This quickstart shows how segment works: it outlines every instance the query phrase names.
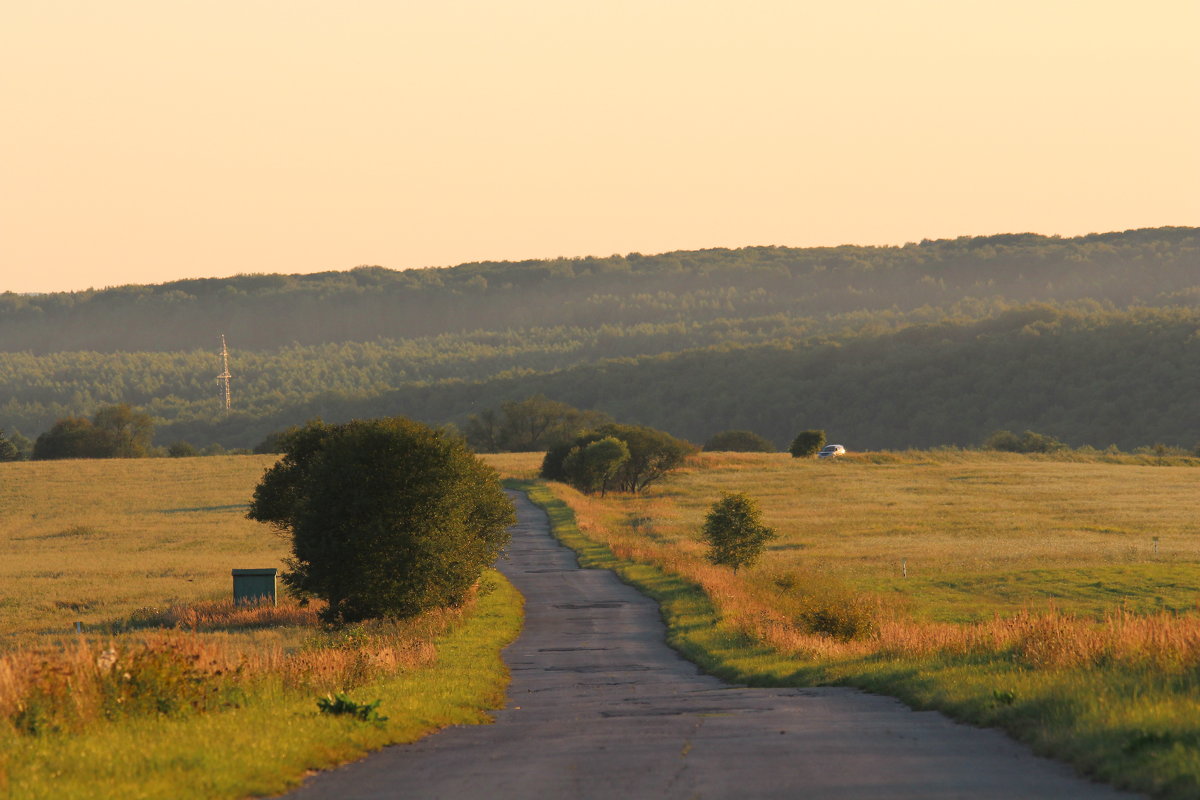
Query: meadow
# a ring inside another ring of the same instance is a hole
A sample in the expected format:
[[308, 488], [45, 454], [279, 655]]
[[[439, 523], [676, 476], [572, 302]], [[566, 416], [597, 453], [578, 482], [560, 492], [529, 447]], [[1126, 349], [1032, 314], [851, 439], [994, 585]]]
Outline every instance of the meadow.
[[[556, 531], [589, 565], [613, 568], [661, 602], [673, 646], [714, 674], [753, 685], [847, 684], [898, 696], [916, 708], [937, 708], [966, 721], [1003, 728], [1038, 751], [1070, 761], [1090, 776], [1163, 797], [1194, 797], [1200, 790], [1200, 618], [1198, 614], [1200, 547], [1194, 534], [1200, 508], [1200, 472], [1194, 459], [1156, 462], [1124, 457], [1041, 457], [947, 450], [851, 456], [831, 462], [758, 454], [704, 454], [644, 495], [584, 496], [563, 485], [530, 486], [535, 498], [550, 510]], [[760, 502], [764, 521], [779, 533], [758, 565], [736, 573], [707, 563], [698, 533], [707, 509], [723, 492], [746, 492]]]
[[725, 492], [747, 492], [761, 503], [765, 522], [778, 532], [756, 576], [794, 571], [836, 580], [856, 592], [873, 594], [886, 606], [923, 621], [970, 622], [1023, 609], [1055, 609], [1098, 618], [1119, 607], [1135, 612], [1192, 610], [1200, 594], [1200, 472], [1196, 468], [1041, 459], [1016, 454], [952, 451], [898, 454], [889, 459], [853, 455], [831, 462], [792, 458], [785, 454], [703, 454], [646, 496], [612, 495], [595, 506], [582, 497], [572, 503], [636, 545], [657, 547], [698, 559], [704, 548], [696, 536], [709, 506]]
[[[498, 573], [488, 572], [464, 607], [430, 612], [402, 622], [372, 622], [331, 630], [317, 624], [318, 603], [302, 606], [282, 592], [279, 605], [235, 606], [231, 601], [233, 568], [282, 566], [288, 541], [243, 516], [254, 487], [275, 456], [231, 457], [0, 463], [0, 709], [0, 797], [233, 797], [277, 793], [298, 782], [308, 770], [331, 767], [384, 745], [413, 740], [445, 725], [488, 721], [486, 710], [502, 704], [508, 675], [498, 653], [521, 629], [521, 598]], [[378, 699], [377, 720], [319, 713], [316, 700], [343, 695], [360, 709]]]
[[103, 630], [113, 622], [182, 602], [208, 601], [232, 597], [232, 568], [282, 567], [288, 543], [265, 526], [244, 518], [254, 486], [276, 456], [231, 456], [202, 458], [16, 462], [0, 464], [0, 544], [6, 556], [0, 564], [0, 650], [35, 636], [72, 633], [77, 620], [88, 630]]

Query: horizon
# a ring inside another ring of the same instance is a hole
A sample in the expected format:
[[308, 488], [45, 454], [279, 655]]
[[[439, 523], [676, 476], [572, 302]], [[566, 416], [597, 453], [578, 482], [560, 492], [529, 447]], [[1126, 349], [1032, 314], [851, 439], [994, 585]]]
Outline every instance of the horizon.
[[538, 261], [601, 259], [615, 257], [624, 258], [635, 253], [647, 257], [711, 250], [738, 250], [771, 247], [800, 250], [819, 249], [834, 249], [842, 247], [897, 248], [932, 243], [1000, 236], [1036, 236], [1051, 240], [1068, 240], [1093, 236], [1108, 236], [1148, 230], [1200, 230], [1200, 226], [1178, 225], [1159, 226], [1065, 234], [1047, 234], [1030, 231], [1014, 231], [932, 238], [910, 239], [903, 242], [872, 244], [845, 242], [835, 244], [797, 245], [775, 244], [750, 244], [733, 247], [717, 246], [701, 248], [678, 249], [647, 253], [629, 251], [607, 255], [593, 254], [536, 258], [484, 259], [453, 264], [404, 267], [394, 267], [378, 264], [361, 264], [340, 268], [318, 269], [305, 272], [240, 272], [220, 275], [190, 275], [143, 283], [123, 283], [41, 291], [13, 291], [0, 287], [0, 294], [16, 294], [22, 296], [99, 292], [131, 286], [160, 286], [195, 280], [226, 280], [243, 276], [274, 275], [297, 277], [329, 273], [343, 273], [365, 268], [390, 270], [397, 272], [432, 269], [453, 269], [474, 264], [489, 263], [505, 264]]

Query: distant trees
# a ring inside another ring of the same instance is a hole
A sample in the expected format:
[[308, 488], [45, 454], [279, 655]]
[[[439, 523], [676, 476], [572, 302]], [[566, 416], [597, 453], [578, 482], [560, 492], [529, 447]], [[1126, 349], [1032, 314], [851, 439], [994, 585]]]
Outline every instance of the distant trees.
[[608, 421], [608, 416], [599, 412], [581, 410], [538, 394], [522, 400], [503, 404], [499, 410], [489, 409], [468, 417], [464, 430], [467, 441], [477, 452], [529, 452], [543, 450], [565, 443], [580, 433]]
[[187, 441], [180, 440], [171, 444], [167, 448], [167, 456], [174, 458], [195, 457], [200, 455], [200, 450]]
[[[66, 415], [90, 415], [98, 406], [124, 401], [154, 417], [163, 440], [250, 447], [270, 432], [315, 416], [343, 420], [403, 413], [431, 423], [478, 421], [471, 443], [479, 450], [548, 448], [557, 441], [533, 427], [508, 425], [500, 402], [540, 396], [701, 441], [720, 428], [749, 428], [786, 448], [801, 423], [853, 432], [855, 449], [977, 445], [1007, 419], [1077, 445], [1191, 444], [1195, 439], [1195, 334], [1200, 322], [1200, 228], [1147, 230], [1059, 239], [1036, 236], [966, 237], [902, 247], [750, 248], [622, 257], [474, 264], [457, 268], [402, 271], [363, 269], [316, 275], [261, 275], [33, 296], [0, 293], [0, 426], [41, 433]], [[234, 411], [226, 415], [209, 379], [220, 362], [209, 343], [213, 317], [229, 320], [226, 334], [241, 347]], [[586, 420], [568, 429], [565, 441], [604, 423]]]
[[790, 454], [796, 458], [812, 456], [817, 454], [826, 444], [826, 434], [824, 430], [814, 429], [802, 431], [796, 435], [789, 448]]
[[746, 452], [764, 452], [769, 453], [776, 452], [775, 446], [767, 439], [751, 431], [743, 430], [729, 430], [714, 435], [707, 440], [703, 446], [703, 451]]
[[22, 459], [22, 455], [18, 445], [11, 440], [2, 428], [0, 428], [0, 462], [15, 461]]
[[725, 495], [710, 507], [702, 529], [702, 539], [710, 546], [706, 557], [711, 563], [731, 567], [735, 573], [741, 567], [753, 565], [761, 555], [767, 543], [777, 537], [777, 532], [761, 522], [761, 513], [756, 502], [744, 493], [732, 493]]
[[604, 495], [622, 468], [629, 462], [631, 455], [629, 448], [625, 442], [612, 436], [608, 436], [585, 445], [576, 445], [571, 448], [563, 459], [562, 470], [567, 482], [582, 492], [591, 493], [598, 491]]
[[124, 403], [99, 409], [91, 420], [80, 417], [68, 417], [60, 419], [47, 431], [39, 436], [34, 444], [32, 458], [37, 459], [100, 458], [132, 458], [150, 455], [154, 424], [149, 415], [136, 410]]
[[[263, 440], [253, 447], [252, 452], [256, 454], [280, 454], [286, 452], [291, 438], [296, 435], [303, 429], [299, 426], [291, 426], [286, 429], [270, 432]], [[323, 422], [317, 417], [308, 424]]]
[[994, 432], [986, 439], [983, 445], [984, 449], [1020, 453], [1047, 453], [1065, 449], [1067, 445], [1051, 436], [1027, 430], [1019, 436], [1011, 431], [1001, 429]]
[[155, 427], [152, 419], [148, 414], [133, 409], [130, 405], [124, 403], [104, 407], [97, 411], [93, 417], [93, 425], [108, 442], [111, 448], [112, 457], [123, 458], [135, 458], [144, 457], [150, 454]]
[[[607, 438], [618, 440], [628, 451], [628, 458], [623, 460], [602, 487], [631, 492], [641, 492], [652, 483], [662, 479], [668, 472], [680, 466], [687, 456], [698, 450], [694, 445], [664, 432], [643, 426], [609, 423], [593, 431], [581, 435], [572, 441], [551, 448], [543, 460], [541, 474], [544, 478], [588, 485], [577, 472], [568, 470], [568, 459], [574, 451], [584, 452], [588, 446]], [[588, 463], [581, 455], [570, 462], [572, 468]], [[609, 446], [604, 452], [611, 454], [615, 451]]]
[[319, 597], [329, 602], [323, 616], [329, 622], [349, 622], [376, 617], [409, 617], [427, 609], [460, 603], [483, 569], [492, 563], [508, 538], [507, 528], [515, 519], [513, 506], [500, 488], [495, 471], [481, 461], [457, 438], [407, 419], [395, 417], [330, 425], [313, 421], [288, 438], [282, 459], [268, 470], [254, 492], [248, 518], [267, 523], [291, 539], [292, 557], [282, 580], [301, 597]]

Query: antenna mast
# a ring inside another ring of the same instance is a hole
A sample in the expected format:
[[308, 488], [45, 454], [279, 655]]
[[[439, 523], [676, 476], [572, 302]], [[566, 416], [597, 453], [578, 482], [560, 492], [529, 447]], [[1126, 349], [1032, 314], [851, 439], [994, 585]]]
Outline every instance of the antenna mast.
[[231, 396], [230, 383], [231, 375], [229, 371], [228, 356], [228, 351], [224, 334], [221, 333], [223, 370], [222, 374], [217, 376], [217, 381], [223, 381], [224, 387], [224, 399], [226, 412], [231, 409]]

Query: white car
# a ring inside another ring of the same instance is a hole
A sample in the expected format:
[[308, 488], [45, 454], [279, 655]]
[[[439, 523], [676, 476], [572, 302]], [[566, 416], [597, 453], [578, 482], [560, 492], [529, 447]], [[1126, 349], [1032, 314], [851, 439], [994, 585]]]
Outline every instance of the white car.
[[831, 458], [844, 455], [846, 451], [843, 445], [837, 444], [831, 444], [825, 446], [817, 455], [818, 458]]

